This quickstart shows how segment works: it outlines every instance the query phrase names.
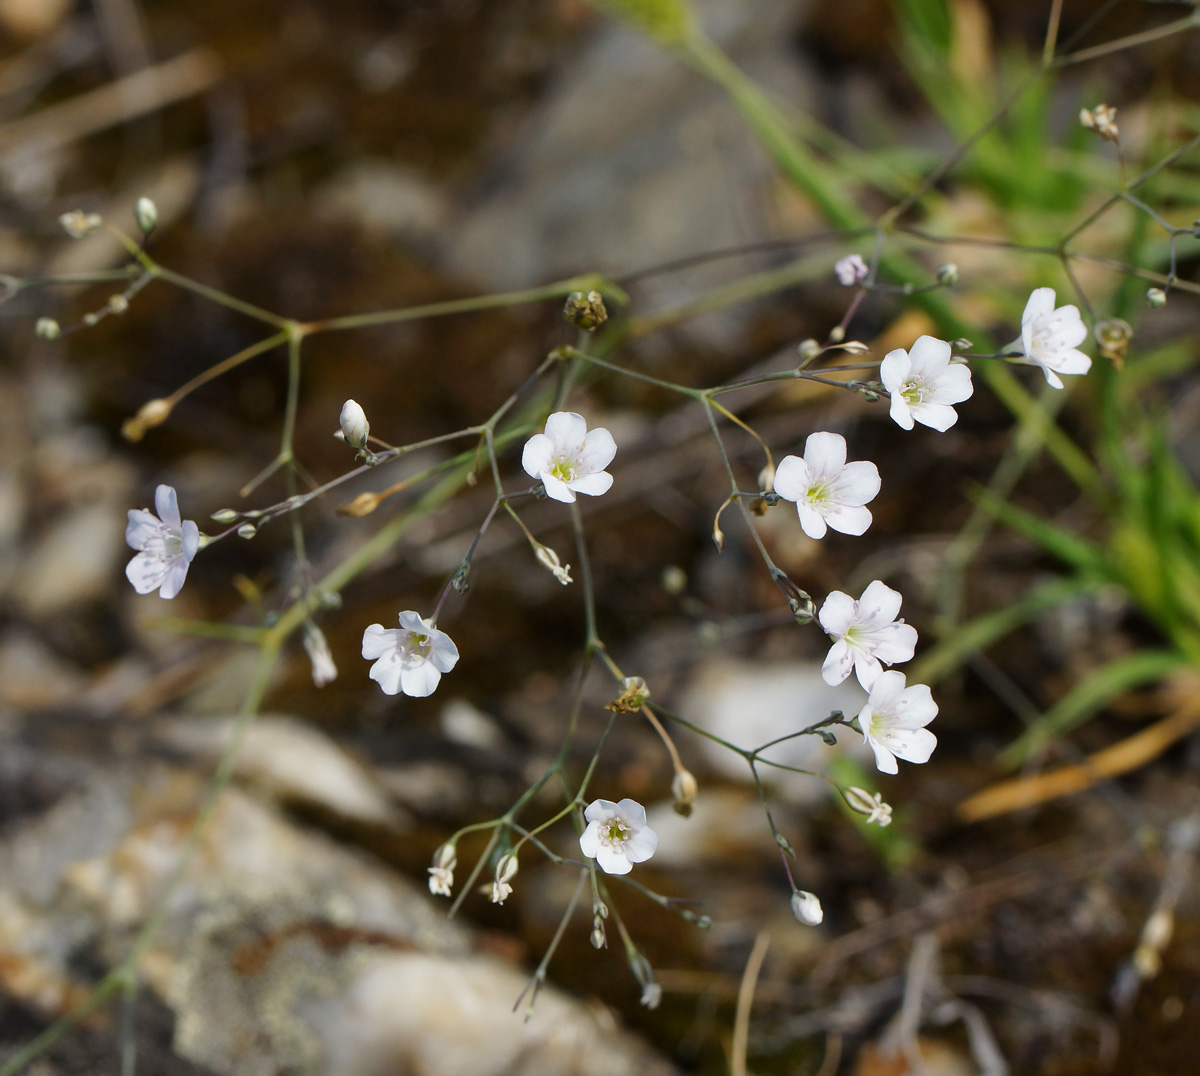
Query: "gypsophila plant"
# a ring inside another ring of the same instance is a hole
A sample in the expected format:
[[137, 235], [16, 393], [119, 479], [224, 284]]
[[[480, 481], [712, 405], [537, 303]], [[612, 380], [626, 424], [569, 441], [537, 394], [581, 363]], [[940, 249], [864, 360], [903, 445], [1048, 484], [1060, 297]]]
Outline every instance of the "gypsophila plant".
[[[676, 807], [685, 816], [705, 792], [679, 756], [675, 735], [703, 736], [742, 757], [762, 797], [766, 822], [778, 846], [796, 920], [815, 927], [825, 919], [820, 898], [800, 885], [791, 845], [772, 817], [763, 769], [798, 770], [763, 756], [772, 743], [742, 748], [699, 726], [614, 658], [598, 628], [589, 556], [591, 504], [622, 483], [621, 446], [587, 411], [585, 384], [619, 378], [650, 385], [691, 404], [702, 415], [728, 484], [711, 492], [714, 542], [723, 547], [722, 513], [731, 509], [798, 628], [832, 640], [821, 674], [832, 685], [856, 676], [864, 698], [858, 714], [833, 713], [782, 738], [813, 736], [835, 744], [839, 728], [861, 736], [882, 775], [929, 760], [938, 740], [928, 727], [939, 711], [930, 688], [889, 667], [914, 660], [918, 630], [899, 617], [902, 594], [876, 578], [857, 597], [835, 589], [816, 599], [775, 564], [759, 532], [759, 516], [777, 510], [809, 538], [852, 545], [873, 524], [871, 508], [898, 496], [850, 439], [796, 412], [787, 436], [771, 445], [728, 400], [744, 390], [808, 384], [855, 394], [911, 435], [911, 452], [955, 425], [979, 380], [992, 389], [1025, 431], [1035, 428], [1068, 469], [1086, 470], [1052, 435], [1054, 400], [1011, 368], [1035, 365], [1054, 393], [1090, 372], [1089, 333], [1109, 367], [1125, 360], [1134, 331], [1081, 288], [1075, 267], [1089, 261], [1155, 285], [1152, 307], [1198, 287], [1177, 277], [1177, 243], [1193, 239], [1195, 227], [1172, 224], [1135, 193], [1200, 144], [1197, 134], [1129, 179], [1115, 111], [1105, 105], [1083, 113], [1086, 127], [1121, 150], [1106, 202], [1079, 212], [1055, 244], [996, 239], [996, 249], [1039, 257], [1038, 280], [1003, 287], [932, 255], [948, 244], [987, 245], [989, 241], [938, 231], [938, 188], [961, 164], [970, 181], [1013, 203], [992, 159], [1000, 119], [1020, 96], [982, 116], [954, 154], [897, 195], [886, 212], [871, 220], [850, 196], [847, 166], [794, 136], [789, 120], [703, 34], [684, 2], [604, 3], [725, 89], [781, 170], [837, 230], [832, 238], [798, 241], [790, 269], [720, 287], [679, 308], [639, 317], [620, 281], [585, 275], [521, 292], [305, 322], [263, 310], [176, 273], [154, 259], [144, 242], [159, 226], [155, 205], [143, 197], [135, 209], [139, 240], [97, 214], [75, 211], [60, 218], [66, 233], [82, 242], [103, 229], [129, 253], [124, 287], [70, 327], [41, 317], [35, 331], [47, 341], [68, 336], [127, 308], [151, 283], [169, 284], [246, 315], [265, 328], [262, 338], [163, 397], [148, 401], [122, 427], [131, 442], [150, 436], [195, 389], [278, 348], [288, 356], [287, 401], [277, 454], [233, 506], [212, 514], [218, 531], [206, 536], [180, 510], [173, 488], [157, 485], [154, 512], [132, 508], [125, 540], [136, 552], [126, 572], [137, 593], [173, 599], [214, 544], [235, 536], [250, 541], [281, 519], [291, 523], [295, 587], [267, 619], [229, 634], [258, 648], [258, 668], [220, 772], [224, 774], [263, 701], [272, 668], [298, 632], [318, 688], [340, 675], [373, 679], [386, 695], [431, 696], [446, 676], [467, 676], [478, 657], [449, 634], [467, 606], [480, 540], [498, 520], [517, 529], [535, 561], [567, 589], [581, 607], [580, 671], [572, 703], [562, 715], [560, 750], [500, 816], [467, 825], [441, 844], [428, 871], [428, 888], [458, 909], [479, 884], [498, 906], [520, 890], [522, 857], [541, 856], [580, 880], [526, 994], [531, 1008], [560, 938], [588, 893], [590, 943], [603, 949], [614, 924], [644, 1005], [656, 1005], [663, 992], [618, 909], [617, 883], [703, 928], [708, 917], [650, 887], [647, 864], [660, 844], [643, 808], [602, 774], [609, 739], [644, 721], [661, 740]], [[562, 303], [576, 341], [530, 361], [499, 407], [472, 425], [409, 444], [392, 444], [395, 422], [348, 399], [328, 425], [346, 445], [346, 470], [332, 481], [307, 486], [295, 437], [305, 343], [316, 336], [535, 301]], [[844, 314], [776, 368], [712, 385], [674, 382], [648, 374], [629, 347], [641, 334], [815, 277], [843, 285]], [[363, 625], [362, 657], [372, 665], [338, 673], [318, 622], [332, 597], [386, 556], [411, 524], [477, 481], [490, 488], [489, 505], [458, 565], [429, 604], [408, 593], [391, 594], [399, 626]], [[389, 501], [398, 511], [318, 579], [304, 545], [304, 511], [354, 479], [374, 486], [341, 506], [349, 526], [362, 527]], [[1165, 243], [1157, 262], [1131, 265], [1083, 243], [1090, 223], [1118, 207], [1161, 228]], [[907, 306], [919, 311], [932, 328], [882, 355], [850, 334], [860, 313]], [[576, 539], [570, 565], [533, 533], [521, 512], [537, 498], [558, 501]], [[1125, 44], [1073, 48], [1057, 43], [1057, 2], [1043, 60], [1027, 77], [1030, 92], [1062, 67], [1108, 56]], [[583, 746], [580, 719], [590, 672], [597, 666], [613, 681], [601, 734]], [[892, 821], [882, 794], [811, 772], [836, 788], [850, 809], [881, 828]], [[161, 920], [153, 916], [130, 956], [78, 1011], [93, 1011], [131, 975]], [[970, 323], [954, 301], [954, 289], [975, 288], [996, 310], [988, 324]], [[1052, 256], [1079, 304], [1059, 303], [1055, 288], [1042, 283]], [[435, 463], [398, 477], [394, 465], [422, 449], [442, 450]], [[280, 472], [288, 495], [270, 503], [252, 503], [261, 483]], [[754, 462], [728, 446], [731, 431], [754, 438]], [[476, 837], [467, 879], [456, 881], [460, 852]], [[215, 782], [195, 825], [206, 826], [219, 785]], [[3, 1076], [36, 1056], [36, 1045], [0, 1069]], [[972, 344], [993, 335], [1013, 342], [1000, 348]], [[582, 745], [589, 762], [580, 772], [574, 761]]]

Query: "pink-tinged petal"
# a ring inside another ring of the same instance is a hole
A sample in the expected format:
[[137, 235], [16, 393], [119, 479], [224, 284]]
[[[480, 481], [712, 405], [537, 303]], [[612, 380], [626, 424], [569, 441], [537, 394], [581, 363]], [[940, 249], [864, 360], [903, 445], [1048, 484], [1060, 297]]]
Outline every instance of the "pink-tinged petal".
[[381, 657], [390, 651], [394, 653], [396, 649], [396, 637], [401, 633], [395, 629], [384, 629], [381, 624], [373, 624], [365, 628], [362, 643], [362, 657], [369, 660], [373, 660]]
[[535, 434], [529, 438], [523, 449], [522, 458], [522, 467], [531, 477], [538, 478], [543, 472], [551, 470], [554, 465], [554, 445], [550, 438], [543, 434]]
[[177, 529], [181, 526], [181, 518], [177, 502], [176, 491], [170, 486], [163, 484], [159, 484], [156, 489], [155, 496], [155, 502], [157, 514], [162, 521]]
[[401, 669], [400, 681], [403, 692], [412, 697], [427, 697], [435, 691], [441, 678], [441, 673], [430, 661], [422, 661], [418, 664]]
[[831, 686], [836, 686], [844, 682], [849, 676], [854, 666], [854, 655], [847, 644], [842, 640], [838, 640], [831, 647], [822, 666], [822, 676], [824, 681]]
[[181, 556], [172, 560], [165, 574], [160, 587], [160, 596], [165, 599], [173, 599], [183, 587], [188, 571], [188, 563]]
[[457, 647], [446, 633], [437, 632], [435, 636], [431, 654], [429, 660], [437, 670], [443, 673], [450, 672], [458, 662], [460, 655]]
[[859, 506], [872, 500], [881, 490], [881, 479], [876, 465], [869, 461], [855, 461], [846, 465], [831, 486], [832, 497], [843, 504]]
[[889, 406], [889, 414], [892, 420], [901, 428], [907, 430], [912, 430], [915, 424], [912, 412], [908, 403], [903, 397], [899, 390], [892, 390]]
[[600, 834], [600, 821], [590, 821], [579, 840], [581, 850], [587, 858], [596, 858], [601, 847]]
[[854, 670], [861, 686], [869, 692], [874, 683], [883, 672], [882, 665], [871, 653], [856, 649], [853, 656]]
[[430, 627], [427, 621], [415, 610], [406, 610], [398, 613], [398, 622], [402, 628], [411, 631], [416, 631], [423, 634], [430, 632]]
[[157, 517], [147, 510], [141, 509], [128, 510], [128, 521], [125, 533], [125, 540], [130, 547], [136, 550], [143, 549], [147, 543], [161, 533], [161, 524]]
[[857, 604], [859, 618], [865, 627], [875, 627], [891, 623], [899, 614], [903, 599], [900, 593], [879, 580], [874, 580], [864, 590]]
[[971, 368], [963, 363], [952, 363], [939, 377], [936, 389], [932, 398], [936, 403], [955, 404], [963, 402], [973, 395], [973, 386]]
[[143, 595], [151, 593], [161, 585], [165, 574], [165, 563], [158, 557], [146, 552], [140, 552], [127, 564], [126, 573], [127, 578], [137, 593]]
[[808, 504], [801, 500], [796, 505], [799, 519], [802, 529], [807, 536], [814, 539], [822, 539], [827, 532], [827, 524], [824, 516]]
[[631, 863], [639, 863], [650, 859], [654, 854], [658, 845], [658, 837], [654, 830], [647, 828], [643, 828], [624, 843], [624, 854]]
[[945, 432], [956, 423], [958, 416], [953, 407], [946, 404], [931, 402], [926, 402], [913, 408], [913, 414], [917, 420], [926, 426], [939, 432]]
[[910, 729], [920, 728], [930, 723], [937, 716], [938, 708], [927, 685], [915, 684], [905, 689], [890, 709], [895, 716], [896, 727]]
[[921, 335], [911, 348], [910, 357], [913, 371], [929, 380], [941, 375], [948, 365], [951, 357], [951, 348], [948, 342], [926, 335]]
[[189, 564], [192, 561], [199, 549], [200, 539], [198, 528], [195, 522], [189, 520], [182, 523], [181, 534], [183, 554]]
[[896, 671], [888, 671], [881, 675], [875, 684], [871, 692], [867, 707], [862, 713], [867, 714], [873, 711], [890, 711], [894, 704], [898, 702], [906, 688], [906, 678], [903, 673]]
[[908, 353], [903, 349], [896, 349], [886, 354], [881, 363], [879, 371], [881, 381], [885, 389], [893, 395], [900, 393], [906, 384], [912, 369], [912, 365]]
[[617, 803], [603, 799], [597, 799], [588, 805], [584, 813], [585, 821], [602, 823], [608, 821], [617, 815], [619, 811]]
[[773, 490], [786, 500], [798, 502], [805, 496], [811, 484], [811, 471], [804, 459], [794, 455], [787, 455], [778, 464], [773, 485]]
[[827, 432], [818, 432], [812, 434], [806, 439], [804, 457], [813, 475], [819, 477], [835, 475], [845, 466], [846, 460], [847, 444], [844, 437], [838, 434]]
[[617, 812], [628, 822], [632, 823], [636, 826], [645, 826], [647, 818], [645, 808], [637, 801], [630, 798], [624, 798], [616, 804]]
[[567, 484], [563, 482], [548, 471], [544, 471], [540, 474], [547, 496], [551, 499], [565, 503], [572, 503], [577, 498]]
[[1053, 313], [1055, 309], [1055, 289], [1043, 287], [1034, 290], [1031, 294], [1022, 315], [1022, 325]]
[[617, 447], [611, 433], [605, 428], [600, 427], [587, 432], [582, 449], [576, 458], [582, 469], [589, 471], [603, 471], [615, 456]]
[[889, 665], [909, 661], [913, 658], [918, 637], [916, 629], [907, 624], [894, 624], [882, 629], [874, 647], [874, 653], [879, 660]]
[[854, 620], [857, 610], [855, 601], [849, 595], [839, 591], [835, 591], [830, 593], [822, 605], [818, 615], [819, 622], [828, 635], [837, 636], [844, 634]]
[[865, 738], [873, 752], [878, 771], [894, 775], [898, 773], [898, 764], [895, 757], [883, 744], [872, 738]]
[[612, 475], [605, 470], [600, 472], [583, 476], [575, 479], [568, 483], [568, 488], [576, 492], [591, 496], [600, 496], [611, 488], [613, 481]]
[[855, 536], [862, 535], [869, 528], [873, 518], [869, 509], [859, 506], [840, 506], [825, 513], [824, 520], [830, 528], [843, 533]]
[[385, 694], [394, 695], [400, 693], [402, 684], [402, 666], [399, 654], [393, 649], [383, 655], [374, 663], [369, 671], [369, 677], [378, 683]]
[[606, 874], [623, 875], [630, 872], [632, 865], [627, 857], [609, 846], [602, 845], [598, 850], [596, 857], [597, 863]]
[[911, 763], [924, 763], [929, 759], [937, 744], [936, 735], [923, 728], [909, 730], [903, 729], [891, 729], [878, 734], [878, 738], [889, 751], [897, 757]]
[[555, 412], [548, 417], [545, 428], [545, 434], [553, 442], [556, 451], [567, 448], [574, 450], [583, 444], [587, 435], [586, 421], [580, 414], [573, 412]]

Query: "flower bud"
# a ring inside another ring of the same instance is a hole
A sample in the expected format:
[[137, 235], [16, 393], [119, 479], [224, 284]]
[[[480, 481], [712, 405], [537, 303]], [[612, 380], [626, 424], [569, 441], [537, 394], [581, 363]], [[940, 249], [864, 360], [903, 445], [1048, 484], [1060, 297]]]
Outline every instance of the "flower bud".
[[566, 300], [563, 311], [564, 319], [585, 331], [591, 332], [603, 324], [609, 317], [600, 291], [593, 290], [586, 293], [579, 291], [570, 293]]
[[352, 447], [361, 451], [365, 449], [370, 428], [365, 413], [360, 405], [352, 399], [345, 402], [340, 413], [340, 425], [341, 431], [347, 443]]
[[694, 775], [688, 769], [678, 769], [675, 774], [672, 783], [672, 791], [674, 799], [674, 811], [685, 818], [692, 814], [694, 802], [698, 794], [698, 783]]
[[813, 338], [807, 338], [800, 343], [797, 349], [800, 356], [803, 361], [807, 362], [811, 360], [821, 353], [822, 349], [821, 345]]
[[241, 525], [237, 529], [237, 536], [244, 539], [251, 539], [257, 534], [257, 527], [252, 523], [247, 522]]
[[240, 514], [236, 510], [228, 509], [220, 509], [209, 517], [214, 521], [223, 524], [231, 523], [237, 520]]
[[1145, 297], [1146, 304], [1155, 310], [1165, 305], [1167, 298], [1166, 292], [1162, 288], [1152, 287], [1147, 290]]
[[324, 634], [315, 624], [310, 621], [304, 625], [303, 636], [303, 645], [309, 657], [314, 686], [321, 687], [337, 678], [337, 669]]
[[945, 263], [939, 267], [936, 272], [936, 278], [938, 283], [944, 286], [951, 286], [958, 283], [960, 274], [958, 266], [954, 263]]
[[496, 879], [502, 882], [507, 882], [518, 873], [518, 857], [512, 853], [507, 853], [499, 860], [496, 870]]
[[136, 417], [144, 428], [153, 428], [163, 423], [171, 414], [173, 405], [169, 400], [158, 398], [146, 402], [139, 410]]
[[819, 925], [823, 920], [823, 911], [819, 899], [811, 892], [796, 890], [792, 895], [790, 904], [793, 915], [802, 923], [809, 925]]
[[757, 488], [761, 491], [772, 491], [775, 478], [775, 468], [773, 464], [769, 463], [763, 467], [758, 476], [757, 481]]
[[677, 565], [672, 564], [663, 568], [660, 578], [661, 585], [666, 593], [674, 597], [681, 595], [686, 589], [688, 582], [687, 574], [684, 569]]
[[71, 238], [80, 239], [91, 234], [103, 224], [102, 218], [97, 214], [86, 214], [79, 209], [63, 214], [59, 217], [59, 222], [63, 229]]
[[39, 337], [45, 339], [52, 340], [56, 338], [60, 335], [61, 329], [59, 323], [54, 319], [46, 317], [42, 317], [37, 320], [35, 327], [35, 334]]
[[602, 917], [599, 915], [594, 915], [593, 928], [590, 939], [593, 947], [599, 950], [607, 946], [607, 938]]
[[107, 305], [111, 313], [118, 315], [125, 313], [129, 307], [129, 300], [124, 294], [113, 294], [108, 300]]
[[830, 331], [828, 338], [831, 343], [839, 343], [844, 340], [846, 332], [845, 328], [839, 324]]
[[149, 235], [156, 227], [158, 223], [158, 211], [156, 205], [150, 198], [143, 196], [136, 201], [133, 212], [134, 218], [139, 228], [145, 235]]
[[336, 510], [338, 514], [358, 518], [364, 517], [374, 512], [378, 507], [382, 499], [377, 493], [365, 492], [360, 494], [347, 504], [339, 506]]

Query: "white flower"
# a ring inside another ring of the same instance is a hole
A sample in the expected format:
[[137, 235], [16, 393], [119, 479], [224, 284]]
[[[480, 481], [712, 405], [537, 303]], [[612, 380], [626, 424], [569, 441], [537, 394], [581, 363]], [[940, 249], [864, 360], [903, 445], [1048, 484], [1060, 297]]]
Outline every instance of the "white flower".
[[646, 813], [644, 807], [632, 799], [626, 798], [617, 803], [601, 799], [594, 800], [585, 810], [584, 816], [588, 824], [580, 838], [580, 847], [585, 856], [596, 859], [601, 869], [610, 874], [625, 874], [630, 872], [632, 864], [648, 860], [655, 852], [658, 842], [657, 834], [646, 825]]
[[832, 592], [821, 607], [818, 620], [828, 635], [836, 640], [823, 663], [822, 676], [827, 684], [836, 685], [846, 680], [853, 668], [861, 685], [869, 691], [883, 670], [881, 662], [889, 664], [912, 660], [917, 639], [917, 631], [897, 617], [902, 601], [902, 595], [876, 579], [869, 584], [857, 602], [841, 591]]
[[1032, 292], [1022, 315], [1021, 336], [1012, 346], [1019, 348], [1023, 356], [1019, 361], [1042, 368], [1048, 383], [1054, 388], [1061, 389], [1065, 386], [1058, 374], [1085, 374], [1091, 367], [1091, 358], [1076, 348], [1087, 338], [1087, 331], [1077, 307], [1070, 305], [1055, 308], [1055, 290], [1050, 288], [1038, 288]]
[[312, 676], [315, 686], [321, 687], [337, 678], [337, 670], [328, 643], [322, 631], [310, 621], [304, 625], [302, 642], [310, 660]]
[[548, 497], [563, 502], [574, 502], [576, 492], [594, 496], [604, 494], [612, 485], [612, 476], [604, 469], [615, 457], [616, 445], [608, 429], [598, 428], [588, 432], [583, 416], [573, 412], [557, 412], [550, 415], [545, 425], [545, 433], [532, 436], [523, 447], [522, 466], [527, 473], [543, 482]]
[[926, 763], [936, 746], [936, 737], [924, 727], [937, 715], [938, 708], [927, 685], [918, 684], [907, 688], [905, 675], [897, 671], [885, 671], [875, 680], [867, 704], [857, 717], [865, 740], [873, 749], [878, 770], [892, 774], [898, 773], [897, 757], [915, 763]]
[[456, 856], [456, 846], [452, 843], [446, 843], [439, 848], [434, 856], [433, 865], [427, 869], [430, 876], [428, 883], [431, 894], [435, 895], [452, 896], [453, 873], [457, 863]]
[[823, 920], [823, 910], [819, 900], [816, 895], [808, 891], [794, 890], [790, 902], [793, 914], [799, 921], [807, 925], [819, 925]]
[[363, 409], [354, 399], [346, 400], [340, 412], [339, 421], [341, 431], [347, 444], [356, 449], [362, 450], [366, 448], [370, 427]]
[[200, 546], [200, 537], [196, 522], [181, 520], [176, 493], [172, 487], [160, 483], [156, 488], [155, 505], [158, 516], [146, 509], [129, 510], [125, 539], [128, 545], [139, 552], [127, 565], [126, 576], [139, 594], [147, 594], [157, 589], [161, 597], [170, 599], [177, 595], [183, 585], [190, 565]]
[[951, 405], [965, 401], [973, 392], [970, 368], [963, 363], [950, 363], [951, 349], [949, 343], [923, 334], [913, 345], [911, 351], [897, 348], [886, 355], [880, 366], [880, 379], [891, 396], [890, 415], [897, 424], [908, 431], [914, 428], [914, 420], [942, 432], [954, 425], [958, 416]]
[[459, 658], [458, 649], [447, 634], [437, 629], [414, 610], [399, 613], [400, 629], [385, 629], [379, 624], [370, 625], [364, 632], [362, 647], [363, 659], [376, 659], [368, 676], [378, 682], [386, 694], [393, 695], [401, 692], [412, 697], [424, 697], [434, 693], [442, 674], [452, 670]]
[[880, 479], [876, 466], [868, 461], [846, 462], [846, 440], [840, 435], [827, 432], [810, 434], [806, 441], [804, 457], [787, 456], [779, 462], [773, 488], [782, 497], [796, 503], [801, 526], [805, 533], [815, 539], [823, 538], [828, 527], [846, 534], [860, 535], [868, 529], [872, 520], [871, 512], [863, 506], [879, 493]]
[[842, 258], [836, 262], [834, 270], [839, 283], [846, 287], [864, 280], [868, 274], [868, 268], [859, 254], [855, 253]]

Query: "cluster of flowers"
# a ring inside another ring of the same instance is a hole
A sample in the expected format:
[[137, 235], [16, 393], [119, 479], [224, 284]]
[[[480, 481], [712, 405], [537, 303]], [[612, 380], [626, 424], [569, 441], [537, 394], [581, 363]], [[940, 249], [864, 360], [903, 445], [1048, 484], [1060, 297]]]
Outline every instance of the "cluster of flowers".
[[[898, 773], [897, 758], [921, 764], [930, 758], [937, 740], [926, 727], [938, 713], [928, 685], [908, 685], [903, 673], [883, 668], [913, 658], [918, 633], [898, 616], [903, 597], [879, 580], [872, 581], [857, 600], [839, 590], [827, 595], [817, 619], [833, 642], [821, 670], [830, 685], [842, 684], [853, 671], [869, 696], [856, 720], [881, 772]], [[847, 462], [847, 443], [839, 433], [815, 432], [806, 439], [804, 455], [783, 457], [772, 479], [775, 494], [795, 504], [802, 530], [813, 539], [822, 539], [829, 529], [852, 535], [863, 535], [873, 520], [867, 505], [881, 491], [878, 468], [869, 461]], [[890, 351], [880, 364], [880, 381], [890, 396], [890, 418], [907, 431], [917, 423], [945, 432], [958, 420], [954, 405], [966, 401], [974, 392], [968, 365], [953, 361], [950, 343], [923, 335], [910, 348]], [[583, 415], [557, 411], [523, 447], [522, 466], [551, 499], [570, 504], [580, 493], [595, 497], [608, 491], [614, 481], [607, 470], [617, 446], [606, 428], [588, 429]], [[368, 625], [362, 639], [362, 657], [373, 662], [369, 674], [387, 695], [429, 696], [460, 658], [452, 638], [414, 610], [400, 612], [398, 628]], [[125, 573], [138, 593], [172, 598], [180, 591], [193, 558], [206, 541], [194, 522], [182, 520], [173, 488], [159, 484], [155, 497], [156, 515], [145, 509], [130, 510], [125, 540], [137, 551]], [[1077, 349], [1087, 333], [1075, 306], [1055, 307], [1055, 291], [1039, 287], [1029, 298], [1011, 357], [1041, 368], [1050, 386], [1062, 388], [1061, 374], [1085, 373], [1091, 359]], [[581, 851], [609, 874], [622, 874], [654, 854], [658, 840], [638, 802], [596, 799], [585, 809]], [[361, 407], [351, 399], [343, 407], [339, 422], [345, 441], [366, 455], [369, 427]], [[851, 788], [846, 802], [881, 826], [890, 822], [890, 810], [877, 795]], [[454, 846], [443, 847], [430, 870], [430, 891], [449, 895], [455, 862]], [[323, 682], [337, 675], [318, 629], [305, 633], [305, 643]], [[509, 893], [518, 862], [510, 853], [499, 864], [491, 898], [500, 904]], [[835, 271], [842, 284], [862, 283], [869, 271], [858, 254], [839, 261]], [[569, 571], [547, 547], [538, 547], [538, 558], [564, 583], [570, 582]], [[797, 891], [799, 898], [812, 898], [795, 912], [805, 922], [820, 922], [817, 898]]]

